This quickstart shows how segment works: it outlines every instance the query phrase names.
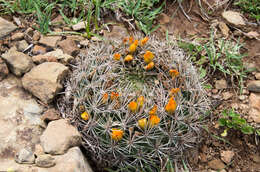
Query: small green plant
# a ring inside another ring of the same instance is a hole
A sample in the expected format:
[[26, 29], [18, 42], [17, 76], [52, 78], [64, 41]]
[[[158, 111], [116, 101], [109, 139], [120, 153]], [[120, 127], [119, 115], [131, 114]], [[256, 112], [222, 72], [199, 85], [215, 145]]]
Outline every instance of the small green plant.
[[251, 17], [257, 20], [258, 23], [260, 20], [260, 1], [258, 0], [236, 0], [234, 3], [234, 5], [236, 5], [240, 7], [244, 12], [249, 13], [250, 17]]
[[225, 137], [228, 133], [229, 128], [230, 129], [233, 129], [238, 130], [245, 134], [253, 134], [255, 131], [258, 135], [259, 134], [259, 130], [255, 130], [254, 127], [253, 127], [247, 123], [245, 119], [240, 116], [241, 115], [237, 113], [233, 110], [225, 110], [222, 112], [222, 116], [224, 116], [218, 120], [220, 126], [227, 127], [221, 135]]

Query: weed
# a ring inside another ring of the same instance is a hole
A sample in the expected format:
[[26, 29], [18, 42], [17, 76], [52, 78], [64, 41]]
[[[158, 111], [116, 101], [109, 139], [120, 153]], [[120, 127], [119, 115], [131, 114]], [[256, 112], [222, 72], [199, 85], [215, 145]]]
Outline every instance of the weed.
[[258, 0], [236, 0], [234, 3], [234, 5], [236, 5], [240, 7], [244, 12], [249, 13], [250, 17], [251, 17], [257, 20], [258, 23], [260, 20], [260, 1]]

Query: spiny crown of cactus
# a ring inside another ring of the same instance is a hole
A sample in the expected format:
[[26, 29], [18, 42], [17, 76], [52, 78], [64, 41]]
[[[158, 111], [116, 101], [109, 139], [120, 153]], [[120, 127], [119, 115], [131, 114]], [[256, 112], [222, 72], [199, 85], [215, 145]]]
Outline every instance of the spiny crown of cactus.
[[91, 154], [92, 158], [102, 167], [114, 167], [143, 170], [147, 168], [162, 167], [168, 158], [177, 159], [182, 156], [184, 151], [196, 144], [199, 138], [201, 121], [201, 117], [208, 109], [208, 101], [199, 81], [199, 77], [194, 68], [189, 62], [183, 51], [173, 44], [159, 41], [155, 38], [150, 38], [146, 37], [139, 40], [129, 37], [118, 43], [96, 43], [89, 47], [87, 54], [82, 55], [75, 68], [70, 79], [67, 83], [65, 95], [59, 106], [65, 117], [71, 119], [72, 123], [76, 126], [83, 136], [84, 145]]

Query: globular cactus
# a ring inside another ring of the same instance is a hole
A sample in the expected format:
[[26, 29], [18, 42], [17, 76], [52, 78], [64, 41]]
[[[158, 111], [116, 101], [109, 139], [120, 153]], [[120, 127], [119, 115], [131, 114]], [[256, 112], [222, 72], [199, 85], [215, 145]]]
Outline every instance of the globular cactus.
[[188, 59], [184, 52], [172, 43], [159, 41], [155, 38], [145, 38], [138, 40], [132, 37], [124, 39], [122, 42], [105, 42], [92, 44], [74, 67], [70, 80], [66, 84], [65, 96], [59, 103], [60, 110], [63, 112], [64, 117], [71, 119], [72, 124], [76, 126], [83, 136], [84, 146], [99, 166], [104, 167], [126, 169], [121, 171], [129, 171], [133, 169], [145, 170], [147, 168], [152, 169], [163, 166], [167, 159], [177, 159], [183, 156], [184, 151], [196, 145], [199, 139], [201, 122], [205, 113], [208, 109], [208, 101], [202, 88], [197, 72]]

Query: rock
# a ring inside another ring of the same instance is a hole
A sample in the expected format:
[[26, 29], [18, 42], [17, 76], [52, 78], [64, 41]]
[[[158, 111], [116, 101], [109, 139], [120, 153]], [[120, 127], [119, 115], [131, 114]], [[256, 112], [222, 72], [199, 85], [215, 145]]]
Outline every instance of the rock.
[[59, 63], [53, 62], [45, 62], [33, 68], [30, 72], [26, 73], [22, 79], [22, 83], [24, 88], [30, 92], [35, 96], [45, 103], [50, 103], [58, 92], [63, 88], [61, 84], [61, 82], [67, 74], [69, 69], [65, 66]]
[[29, 44], [28, 46], [28, 43], [24, 40], [17, 42], [16, 46], [18, 51], [23, 52], [27, 47], [28, 49]]
[[13, 34], [11, 38], [11, 40], [15, 41], [20, 40], [24, 38], [24, 33], [18, 32], [14, 34]]
[[60, 120], [53, 121], [49, 123], [46, 129], [42, 135], [40, 139], [41, 141], [41, 145], [42, 145], [45, 152], [51, 154], [55, 155], [60, 154], [64, 154], [68, 149], [72, 147], [81, 145], [81, 136], [77, 129], [71, 125], [64, 119], [60, 119]]
[[53, 108], [52, 108], [50, 109], [49, 109], [45, 112], [44, 113], [41, 117], [41, 118], [44, 122], [49, 123], [51, 121], [57, 120], [60, 119], [59, 113]]
[[17, 153], [15, 157], [15, 161], [20, 164], [34, 164], [35, 158], [35, 157], [32, 151], [28, 148], [23, 148], [23, 149], [18, 152], [20, 153]]
[[105, 30], [104, 32], [104, 36], [107, 40], [108, 39], [114, 40], [122, 42], [123, 39], [129, 35], [127, 29], [122, 25], [114, 25], [111, 32], [109, 32]]
[[83, 21], [81, 22], [80, 22], [72, 26], [72, 28], [74, 31], [78, 31], [84, 29], [85, 29], [85, 28], [87, 24], [87, 22]]
[[234, 152], [232, 151], [221, 151], [221, 160], [227, 164], [229, 164], [231, 161], [234, 155]]
[[257, 70], [258, 67], [257, 66], [255, 63], [250, 63], [244, 62], [243, 65], [247, 71], [252, 71], [250, 72]]
[[37, 157], [41, 155], [45, 154], [43, 149], [41, 145], [40, 144], [36, 144], [35, 147], [34, 153], [36, 156]]
[[80, 41], [80, 45], [85, 46], [83, 47], [87, 47], [89, 43], [89, 40], [85, 39], [85, 40]]
[[0, 82], [0, 144], [0, 171], [6, 162], [10, 160], [14, 161], [15, 155], [17, 152], [25, 147], [30, 147], [33, 151], [36, 144], [40, 142], [40, 136], [43, 130], [44, 124], [40, 118], [41, 114], [44, 108], [38, 104], [32, 97], [32, 96], [23, 90], [21, 82], [19, 79], [10, 74], [7, 78]]
[[59, 42], [58, 45], [63, 51], [64, 52], [67, 54], [71, 55], [72, 56], [76, 56], [78, 54], [79, 50], [79, 49], [76, 44], [74, 40], [70, 39], [66, 39], [64, 40]]
[[10, 71], [16, 75], [16, 76], [20, 76], [25, 73], [29, 71], [33, 66], [33, 62], [30, 56], [27, 55], [21, 52], [15, 51], [17, 50], [10, 49], [8, 52], [2, 55], [3, 59], [6, 61]]
[[47, 52], [47, 48], [39, 45], [35, 45], [33, 49], [32, 48], [32, 52], [34, 55], [43, 54]]
[[249, 115], [248, 119], [249, 117], [248, 122], [253, 121], [254, 121], [254, 122], [259, 124], [260, 122], [260, 111], [258, 109], [252, 108], [251, 108], [248, 114]]
[[233, 98], [233, 94], [229, 92], [223, 92], [222, 94], [222, 98], [225, 100], [227, 100], [231, 98], [232, 96]]
[[53, 48], [54, 47], [55, 47], [58, 41], [61, 40], [61, 36], [44, 36], [42, 35], [40, 40], [39, 41], [40, 44], [43, 44]]
[[41, 33], [40, 32], [36, 30], [37, 31], [34, 31], [32, 39], [34, 40], [32, 41], [38, 41], [41, 37]]
[[227, 88], [227, 84], [226, 80], [222, 79], [220, 80], [216, 80], [215, 84], [215, 88], [218, 89], [226, 89]]
[[215, 159], [213, 160], [209, 162], [208, 161], [208, 166], [212, 169], [216, 170], [220, 170], [225, 168], [225, 164], [220, 160], [219, 159]]
[[239, 98], [239, 100], [243, 101], [244, 100], [248, 97], [245, 95], [241, 95], [237, 98]]
[[227, 25], [223, 22], [219, 22], [218, 26], [225, 38], [227, 38], [229, 35], [229, 29]]
[[260, 73], [256, 73], [255, 76], [256, 79], [259, 80], [260, 80]]
[[50, 155], [46, 154], [42, 154], [44, 155], [40, 155], [36, 158], [35, 162], [36, 166], [46, 168], [52, 167], [56, 165], [55, 160], [55, 158]]
[[41, 55], [33, 56], [32, 58], [33, 62], [37, 64], [40, 64], [46, 62], [58, 62], [56, 58], [57, 57], [43, 55], [39, 54]]
[[163, 25], [163, 24], [167, 24], [170, 23], [170, 19], [171, 19], [169, 16], [164, 13], [161, 13], [159, 16], [159, 23]]
[[31, 38], [33, 36], [34, 30], [30, 27], [26, 29], [25, 34], [26, 35], [30, 36]]
[[58, 61], [62, 61], [61, 62], [66, 64], [70, 62], [74, 59], [73, 57], [67, 54], [64, 54], [62, 50], [61, 49], [57, 49], [54, 51], [52, 51], [45, 54], [43, 55], [48, 56], [55, 57]]
[[230, 23], [235, 25], [236, 26], [242, 25], [246, 25], [245, 22], [240, 13], [233, 11], [225, 11], [222, 13], [222, 17], [228, 21]]
[[255, 108], [259, 110], [260, 110], [260, 93], [251, 93], [249, 97], [249, 103], [250, 107]]
[[9, 72], [8, 68], [6, 64], [3, 60], [4, 59], [0, 58], [0, 81], [1, 81], [5, 78], [6, 78], [9, 73]]
[[217, 94], [218, 92], [218, 90], [217, 89], [213, 89], [210, 91], [214, 94]]
[[1, 38], [7, 35], [16, 29], [18, 28], [12, 23], [8, 21], [3, 19], [3, 18], [0, 17], [0, 38]]
[[13, 15], [13, 19], [15, 23], [17, 26], [21, 26], [21, 22], [20, 19], [14, 16]]
[[247, 87], [249, 91], [254, 92], [260, 93], [260, 80], [254, 80], [256, 81], [251, 81], [249, 82]]

